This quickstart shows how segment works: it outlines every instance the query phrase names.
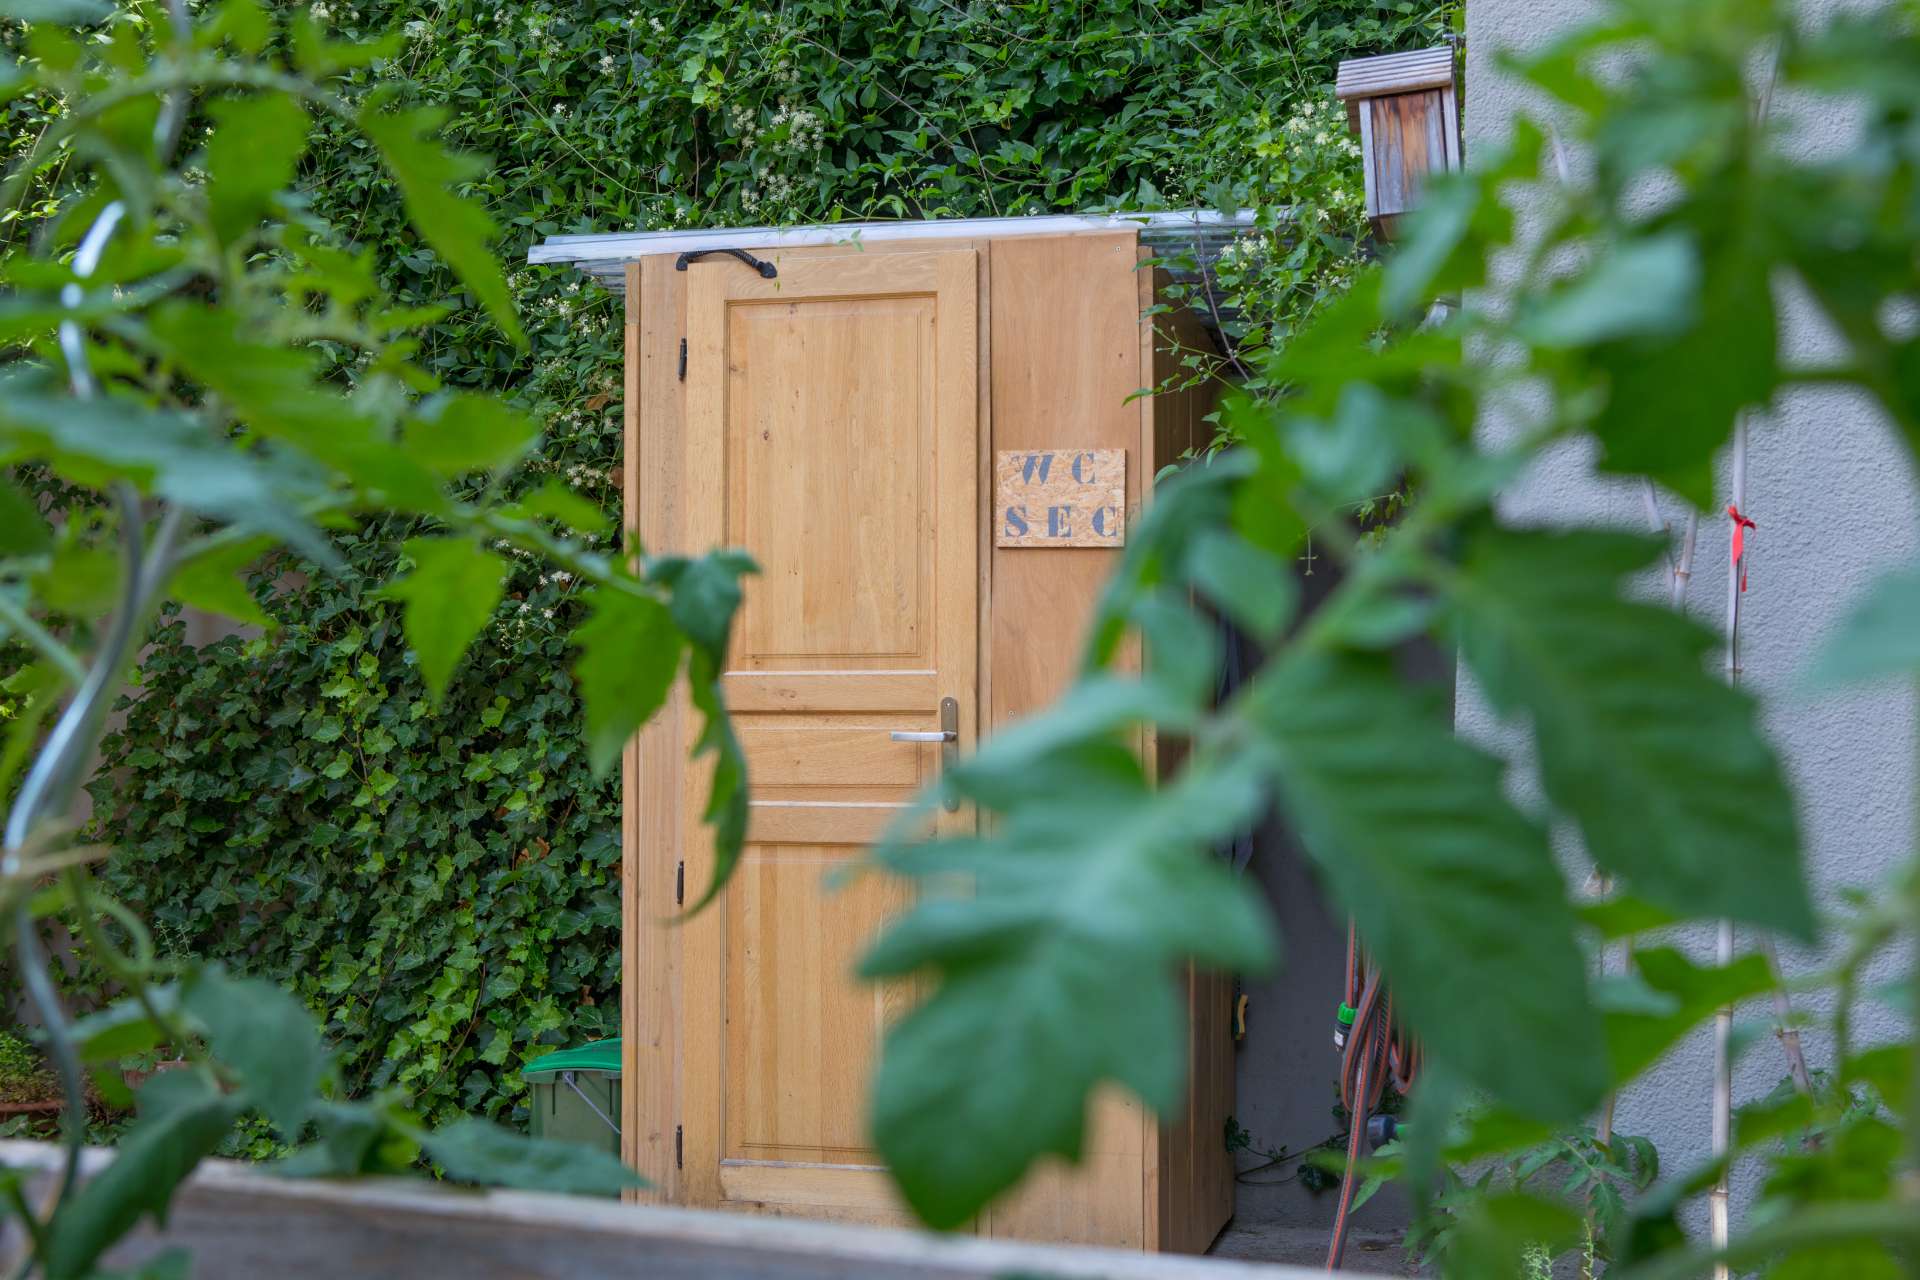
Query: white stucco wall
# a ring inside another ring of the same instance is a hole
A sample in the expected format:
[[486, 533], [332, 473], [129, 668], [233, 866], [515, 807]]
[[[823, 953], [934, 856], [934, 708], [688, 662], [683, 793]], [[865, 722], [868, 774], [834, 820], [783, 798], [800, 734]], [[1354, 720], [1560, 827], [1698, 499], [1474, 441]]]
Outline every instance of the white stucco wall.
[[[1759, 527], [1750, 537], [1749, 586], [1742, 617], [1744, 682], [1764, 700], [1766, 723], [1799, 794], [1811, 882], [1823, 906], [1843, 887], [1875, 883], [1913, 846], [1914, 701], [1903, 688], [1882, 687], [1817, 698], [1806, 696], [1798, 680], [1815, 648], [1858, 592], [1883, 568], [1915, 556], [1916, 494], [1907, 464], [1888, 429], [1859, 400], [1829, 391], [1797, 391], [1783, 398], [1751, 434], [1747, 510]], [[1537, 100], [1494, 66], [1498, 50], [1534, 47], [1602, 9], [1597, 0], [1468, 0], [1465, 126], [1470, 164], [1474, 149], [1504, 137], [1515, 114], [1537, 109]], [[1621, 1099], [1618, 1129], [1654, 1137], [1669, 1170], [1687, 1168], [1708, 1152], [1712, 1044], [1705, 1033], [1690, 1041]], [[1545, 523], [1595, 521], [1646, 527], [1639, 486], [1596, 476], [1584, 451], [1563, 450], [1537, 464], [1503, 501], [1511, 518]], [[1689, 610], [1718, 631], [1724, 623], [1729, 532], [1723, 499], [1712, 515], [1703, 517]], [[1799, 121], [1792, 146], [1814, 153], [1846, 146], [1851, 126], [1845, 114], [1780, 97], [1774, 115]], [[1768, 1037], [1748, 1051], [1736, 1073], [1736, 1102], [1761, 1096], [1784, 1076], [1784, 1057]], [[1825, 339], [1806, 310], [1789, 300], [1788, 359], [1818, 353]], [[1457, 712], [1463, 732], [1496, 739], [1502, 731], [1463, 680]], [[1895, 1028], [1894, 1015], [1876, 1007], [1863, 1011], [1862, 1039], [1884, 1038]], [[1704, 955], [1712, 953], [1709, 928], [1690, 932], [1686, 943]], [[1827, 1059], [1830, 1047], [1816, 1038], [1808, 1045], [1816, 1068]], [[1676, 524], [1683, 512], [1677, 499], [1663, 497], [1663, 511]], [[1782, 957], [1789, 971], [1806, 968], [1808, 955]], [[1751, 1191], [1751, 1170], [1736, 1185], [1736, 1195]], [[1822, 0], [1802, 6], [1811, 13], [1834, 6]], [[1483, 424], [1491, 435], [1503, 430], [1498, 421]]]

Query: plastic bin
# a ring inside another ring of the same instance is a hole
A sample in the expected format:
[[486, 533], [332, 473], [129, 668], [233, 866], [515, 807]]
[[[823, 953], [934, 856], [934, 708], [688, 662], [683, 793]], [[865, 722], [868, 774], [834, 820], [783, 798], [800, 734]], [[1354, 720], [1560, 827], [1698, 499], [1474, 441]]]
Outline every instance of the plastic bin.
[[621, 1108], [621, 1039], [617, 1037], [551, 1053], [524, 1065], [521, 1076], [532, 1088], [530, 1129], [531, 1135], [599, 1147], [619, 1158], [621, 1151], [619, 1123]]

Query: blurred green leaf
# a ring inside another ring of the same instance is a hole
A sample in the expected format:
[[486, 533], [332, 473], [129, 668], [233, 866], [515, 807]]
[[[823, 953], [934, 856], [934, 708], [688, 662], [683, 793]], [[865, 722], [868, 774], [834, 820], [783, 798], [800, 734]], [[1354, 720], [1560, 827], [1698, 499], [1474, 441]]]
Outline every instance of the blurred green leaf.
[[228, 1133], [244, 1107], [243, 1100], [223, 1093], [198, 1073], [172, 1072], [162, 1075], [179, 1093], [162, 1113], [142, 1117], [121, 1140], [111, 1164], [87, 1181], [54, 1215], [43, 1262], [48, 1280], [81, 1280], [104, 1251], [148, 1215], [162, 1226], [176, 1188]]
[[229, 98], [209, 104], [216, 125], [206, 147], [208, 217], [221, 241], [231, 246], [252, 232], [270, 212], [274, 198], [291, 183], [306, 148], [310, 122], [305, 108], [285, 93], [265, 92], [242, 98]]
[[249, 539], [204, 551], [183, 562], [176, 571], [171, 588], [173, 595], [184, 603], [199, 609], [219, 614], [238, 622], [270, 629], [278, 624], [260, 605], [243, 580], [244, 573], [256, 564], [271, 544], [266, 539]]
[[0, 380], [0, 460], [44, 460], [75, 483], [105, 489], [123, 477], [192, 511], [276, 536], [322, 565], [336, 566], [340, 559], [299, 511], [302, 504], [318, 492], [317, 476], [288, 459], [256, 450], [244, 451], [216, 438], [189, 417], [116, 398], [82, 401], [43, 392], [40, 379], [17, 373]]
[[1580, 357], [1607, 386], [1607, 400], [1590, 427], [1602, 444], [1601, 467], [1612, 472], [1649, 476], [1705, 509], [1713, 503], [1712, 459], [1731, 436], [1737, 414], [1768, 402], [1777, 381], [1777, 344], [1770, 258], [1757, 225], [1758, 212], [1742, 208], [1737, 212], [1716, 210], [1717, 216], [1692, 230], [1701, 255], [1699, 302], [1689, 325], [1596, 343]]
[[1620, 1008], [1606, 1014], [1607, 1051], [1615, 1083], [1625, 1083], [1653, 1064], [1666, 1051], [1721, 1007], [1773, 989], [1776, 983], [1763, 956], [1745, 955], [1726, 968], [1698, 966], [1672, 947], [1638, 949], [1634, 954], [1635, 971], [1645, 987], [1672, 1002], [1665, 1010]]
[[603, 774], [612, 769], [629, 739], [664, 703], [679, 670], [685, 643], [665, 605], [602, 585], [589, 593], [590, 617], [573, 634], [580, 653], [573, 667], [584, 706], [588, 750], [594, 771]]
[[0, 476], [0, 559], [38, 555], [52, 547], [52, 534], [37, 505], [4, 476]]
[[1528, 1273], [1522, 1268], [1529, 1250], [1540, 1249], [1551, 1257], [1574, 1245], [1581, 1237], [1583, 1223], [1581, 1215], [1569, 1206], [1526, 1193], [1510, 1192], [1477, 1196], [1462, 1208], [1459, 1223], [1447, 1252], [1446, 1273], [1481, 1280], [1524, 1280]]
[[[1543, 829], [1514, 810], [1504, 791], [1499, 763], [1454, 736], [1451, 727], [1399, 686], [1384, 661], [1300, 655], [1266, 674], [1249, 694], [1248, 718], [1276, 756], [1283, 810], [1388, 977], [1400, 1012], [1431, 1054], [1495, 1097], [1535, 1118], [1572, 1120], [1606, 1088], [1599, 1021], [1588, 1000], [1585, 968], [1560, 872]], [[1467, 1009], [1491, 1000], [1498, 1011], [1502, 1034], [1488, 1037]]]
[[597, 506], [579, 495], [559, 480], [551, 477], [508, 509], [524, 517], [552, 518], [574, 532], [591, 535], [602, 533], [610, 526], [610, 522]]
[[[78, 1019], [72, 1027], [72, 1034], [82, 1062], [115, 1064], [127, 1057], [150, 1050], [164, 1043], [168, 1033], [150, 1014], [142, 1002], [130, 996], [121, 998], [108, 1007]], [[177, 988], [170, 986], [150, 986], [145, 993], [147, 1000], [165, 1014], [178, 1006]]]
[[287, 1140], [298, 1139], [327, 1068], [328, 1056], [308, 1008], [276, 984], [260, 978], [232, 977], [217, 965], [203, 967], [186, 984], [181, 1007], [204, 1027], [208, 1048], [215, 1060], [237, 1073], [241, 1087], [237, 1097], [258, 1106]]
[[711, 879], [699, 899], [687, 910], [690, 915], [710, 904], [728, 880], [743, 848], [749, 812], [746, 758], [733, 725], [726, 713], [721, 678], [721, 658], [698, 647], [689, 653], [688, 676], [692, 707], [702, 716], [702, 728], [693, 750], [695, 761], [712, 756], [709, 795], [701, 820], [713, 830], [714, 857]]
[[388, 114], [379, 100], [373, 100], [359, 113], [358, 125], [377, 144], [404, 199], [410, 219], [423, 238], [441, 254], [513, 342], [524, 347], [525, 338], [491, 242], [498, 228], [479, 205], [455, 194], [450, 188], [483, 172], [482, 164], [472, 157], [448, 151], [425, 136], [437, 132], [448, 117], [442, 109], [419, 108]]
[[463, 654], [492, 617], [503, 596], [510, 566], [504, 557], [463, 537], [408, 538], [401, 550], [415, 565], [413, 571], [387, 585], [384, 593], [404, 603], [404, 622], [408, 643], [418, 657], [422, 677], [434, 699], [442, 698]]
[[670, 588], [670, 608], [675, 624], [716, 663], [723, 660], [732, 621], [741, 599], [740, 577], [756, 570], [752, 560], [742, 552], [723, 550], [698, 558], [664, 557], [648, 563], [647, 579]]
[[1673, 333], [1684, 329], [1699, 305], [1699, 266], [1694, 247], [1684, 232], [1670, 231], [1627, 242], [1601, 258], [1591, 269], [1549, 295], [1517, 321], [1520, 332], [1536, 345], [1551, 348], [1569, 348], [1638, 335]]
[[475, 1184], [574, 1194], [612, 1194], [648, 1184], [602, 1147], [526, 1137], [479, 1118], [468, 1118], [418, 1137], [428, 1157], [443, 1167], [451, 1178]]
[[[991, 835], [881, 854], [894, 871], [926, 878], [966, 866], [973, 891], [963, 898], [935, 893], [890, 927], [866, 955], [861, 972], [871, 978], [899, 978], [929, 970], [942, 979], [934, 994], [889, 1032], [871, 1101], [875, 1139], [905, 1199], [928, 1225], [952, 1229], [976, 1214], [1043, 1155], [1080, 1158], [1090, 1093], [1103, 1081], [1118, 1081], [1164, 1114], [1179, 1101], [1186, 1068], [1177, 962], [1189, 955], [1208, 966], [1263, 973], [1273, 962], [1272, 925], [1258, 896], [1205, 847], [1258, 815], [1266, 789], [1247, 765], [1193, 768], [1160, 790], [1150, 790], [1137, 766], [1109, 774], [1109, 785], [1060, 788], [1051, 806], [1016, 808]], [[1032, 780], [1037, 787], [1064, 780], [1056, 767]]]
[[1297, 581], [1287, 565], [1273, 554], [1225, 531], [1209, 530], [1196, 539], [1187, 554], [1185, 575], [1214, 607], [1244, 630], [1249, 637], [1262, 644], [1272, 644], [1293, 615], [1299, 593]]
[[113, 6], [101, 0], [0, 0], [0, 15], [19, 22], [52, 24], [66, 26], [78, 26], [102, 20], [113, 12]]
[[1855, 602], [1843, 621], [1821, 647], [1810, 670], [1810, 681], [1821, 686], [1920, 674], [1920, 567], [1906, 566], [1881, 575]]
[[[1758, 726], [1752, 700], [1707, 672], [1704, 660], [1718, 638], [1679, 612], [1623, 597], [1626, 581], [1660, 554], [1656, 542], [1633, 535], [1595, 531], [1548, 532], [1484, 529], [1473, 536], [1449, 592], [1461, 627], [1463, 653], [1493, 706], [1505, 714], [1531, 719], [1547, 795], [1578, 822], [1589, 854], [1600, 866], [1625, 876], [1634, 895], [1677, 911], [1725, 916], [1812, 938], [1813, 915], [1801, 875], [1798, 820], [1779, 763]], [[1739, 848], [1742, 874], [1728, 875], [1724, 850]]]
[[492, 397], [463, 393], [438, 397], [425, 403], [408, 429], [404, 446], [406, 453], [434, 472], [450, 477], [476, 470], [494, 471], [519, 459], [538, 439], [539, 427], [531, 418]]

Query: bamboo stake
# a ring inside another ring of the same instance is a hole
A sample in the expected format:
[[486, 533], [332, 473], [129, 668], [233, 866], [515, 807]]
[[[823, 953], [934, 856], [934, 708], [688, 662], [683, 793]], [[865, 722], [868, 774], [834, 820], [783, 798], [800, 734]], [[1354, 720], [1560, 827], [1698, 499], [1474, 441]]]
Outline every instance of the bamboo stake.
[[[1725, 1004], [1716, 1011], [1714, 1028], [1713, 1107], [1711, 1122], [1711, 1153], [1722, 1165], [1709, 1198], [1711, 1242], [1716, 1251], [1724, 1250], [1729, 1244], [1732, 1095], [1731, 1033], [1733, 1009]], [[1738, 686], [1742, 672], [1739, 643], [1742, 572], [1745, 566], [1745, 548], [1738, 559], [1729, 556], [1725, 645], [1725, 674], [1730, 685]], [[1734, 509], [1742, 511], [1747, 500], [1747, 423], [1743, 415], [1735, 424], [1732, 446], [1730, 498]], [[1721, 919], [1717, 931], [1716, 960], [1723, 969], [1733, 962], [1734, 934], [1731, 920]], [[1716, 1263], [1713, 1280], [1729, 1280], [1730, 1273], [1725, 1263]]]

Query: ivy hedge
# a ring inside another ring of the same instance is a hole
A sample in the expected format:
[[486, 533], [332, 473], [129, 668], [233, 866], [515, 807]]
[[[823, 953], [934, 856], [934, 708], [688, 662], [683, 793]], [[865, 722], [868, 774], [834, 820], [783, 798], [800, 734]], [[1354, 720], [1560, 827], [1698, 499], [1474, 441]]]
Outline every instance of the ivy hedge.
[[[964, 0], [796, 0], [768, 7], [691, 0], [647, 6], [314, 1], [314, 16], [353, 34], [393, 32], [392, 57], [347, 79], [350, 94], [381, 84], [448, 110], [448, 136], [494, 161], [475, 183], [508, 233], [502, 255], [552, 232], [1189, 205], [1303, 209], [1307, 233], [1261, 263], [1254, 344], [1340, 286], [1359, 220], [1357, 160], [1329, 91], [1339, 58], [1435, 42], [1453, 21], [1451, 6], [1347, 0], [1081, 0], [1077, 3]], [[93, 789], [99, 825], [119, 850], [102, 871], [110, 889], [152, 921], [163, 944], [285, 982], [323, 1018], [353, 1092], [404, 1085], [429, 1118], [511, 1112], [525, 1095], [516, 1068], [544, 1047], [617, 1033], [619, 968], [618, 786], [590, 778], [562, 639], [577, 603], [566, 576], [522, 572], [441, 706], [432, 708], [400, 635], [396, 605], [378, 596], [400, 529], [372, 528], [339, 539], [351, 571], [325, 576], [291, 564], [262, 565], [252, 584], [271, 629], [196, 644], [179, 618], [164, 625], [144, 659]], [[529, 472], [555, 476], [616, 515], [620, 453], [618, 304], [566, 273], [523, 269], [511, 276], [532, 347], [514, 347], [403, 222], [391, 187], [364, 146], [341, 135], [317, 137], [303, 176], [313, 220], [368, 254], [403, 301], [444, 309], [421, 333], [423, 361], [448, 383], [509, 391], [545, 415], [547, 440]], [[17, 101], [8, 107], [12, 144], [55, 104]]]

